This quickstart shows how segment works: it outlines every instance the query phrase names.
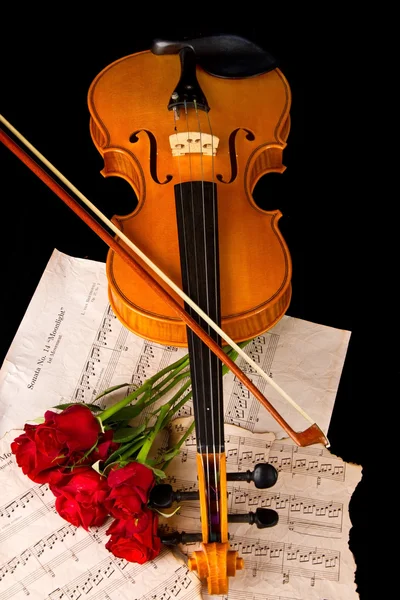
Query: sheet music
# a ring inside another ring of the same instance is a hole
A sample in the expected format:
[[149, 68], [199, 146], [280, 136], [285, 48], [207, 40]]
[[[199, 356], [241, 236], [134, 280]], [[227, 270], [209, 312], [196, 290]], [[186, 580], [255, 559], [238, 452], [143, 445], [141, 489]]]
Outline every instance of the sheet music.
[[76, 600], [86, 598], [93, 600], [151, 600], [155, 598], [162, 600], [172, 600], [178, 597], [187, 600], [201, 600], [201, 585], [197, 577], [187, 569], [186, 565], [165, 548], [156, 559], [143, 565], [134, 564], [118, 558], [107, 551], [104, 545], [109, 538], [105, 534], [111, 518], [100, 528], [91, 528], [89, 533], [82, 528], [77, 528], [60, 518], [54, 508], [54, 497], [46, 484], [38, 485], [29, 480], [17, 466], [9, 447], [17, 432], [10, 432], [0, 442], [1, 469], [0, 476], [2, 492], [0, 510], [0, 600], [19, 600], [29, 595], [32, 600]]
[[[165, 548], [158, 559], [141, 566], [117, 560], [104, 548], [104, 527], [89, 533], [69, 525], [54, 512], [54, 496], [43, 486], [34, 485], [16, 466], [8, 446], [26, 422], [42, 416], [52, 406], [67, 401], [91, 402], [102, 390], [120, 383], [140, 384], [154, 373], [186, 354], [187, 350], [158, 345], [136, 337], [118, 322], [108, 303], [105, 264], [71, 257], [54, 250], [0, 371], [0, 600], [25, 598], [78, 600], [78, 597], [98, 600], [171, 598], [200, 599], [200, 588], [197, 576], [187, 571], [183, 557], [177, 557]], [[280, 385], [312, 416], [326, 433], [350, 336], [350, 333], [284, 316], [282, 322], [247, 346], [247, 350]], [[225, 421], [231, 429], [227, 447], [229, 469], [239, 469], [266, 460], [276, 446], [271, 447], [271, 436], [262, 439], [252, 432], [271, 429], [278, 440], [285, 434], [231, 373], [224, 377]], [[276, 458], [281, 473], [300, 483], [302, 470], [313, 470], [312, 480], [319, 491], [340, 480], [340, 463], [330, 462], [323, 455], [297, 454], [284, 438]], [[282, 583], [289, 568], [281, 566], [289, 546], [281, 544], [296, 543], [296, 562], [312, 546], [282, 539], [268, 538], [281, 546], [274, 546], [276, 583], [267, 600], [313, 599], [308, 589], [317, 589], [319, 571], [315, 569], [315, 586], [308, 588], [304, 596], [292, 568], [288, 583]], [[243, 588], [233, 587], [228, 598], [249, 599], [248, 592], [253, 600], [265, 599], [265, 587], [259, 599], [254, 582], [272, 574], [259, 566], [264, 550], [259, 546], [259, 530], [250, 534], [241, 530], [234, 541], [245, 555], [251, 553], [253, 567]], [[274, 390], [253, 373], [247, 372], [296, 430], [308, 425], [292, 410], [283, 407]], [[193, 465], [194, 438], [189, 439], [174, 475], [176, 487], [192, 487], [197, 483], [186, 476], [185, 466]], [[338, 516], [317, 520], [308, 530], [317, 524], [328, 532], [346, 536], [347, 513], [343, 506]], [[230, 507], [234, 511], [243, 505], [255, 506], [257, 502], [274, 502], [264, 497], [250, 496], [237, 487], [231, 492]], [[296, 490], [281, 488], [288, 507], [293, 495], [308, 502], [307, 478]], [[302, 535], [293, 510], [281, 512], [281, 520], [294, 523], [293, 535]], [[116, 392], [100, 402], [115, 402], [126, 390]], [[188, 403], [176, 417], [191, 416], [191, 405]], [[330, 572], [335, 573], [336, 555], [329, 554], [332, 564]], [[326, 552], [336, 552], [336, 547], [322, 546]], [[301, 580], [312, 582], [311, 570]], [[331, 501], [343, 502], [337, 498], [333, 487]], [[246, 544], [254, 538], [250, 553]], [[331, 511], [340, 511], [334, 503]], [[353, 579], [354, 566], [349, 567]]]
[[[237, 572], [235, 577], [230, 579], [230, 590], [226, 598], [230, 600], [276, 600], [280, 599], [313, 600], [354, 600], [358, 598], [354, 581], [355, 563], [348, 546], [351, 525], [348, 509], [351, 496], [361, 477], [361, 467], [346, 463], [332, 454], [320, 444], [300, 449], [290, 439], [274, 440], [272, 434], [257, 434], [242, 431], [236, 427], [227, 425], [225, 429], [227, 472], [252, 470], [258, 462], [270, 462], [278, 471], [278, 481], [272, 488], [261, 490], [246, 482], [228, 482], [228, 514], [247, 513], [262, 507], [275, 510], [279, 516], [278, 526], [258, 530], [255, 525], [230, 523], [229, 528], [231, 549], [238, 550], [245, 562], [245, 570]], [[195, 438], [193, 434], [168, 468], [169, 480], [175, 489], [187, 490], [197, 489], [195, 462]], [[180, 511], [163, 522], [164, 530], [201, 531], [198, 507], [194, 501], [181, 503]], [[186, 418], [172, 422], [171, 440], [178, 439], [192, 419]], [[198, 548], [198, 544], [181, 545], [182, 553], [189, 555]]]
[[[25, 422], [43, 414], [49, 407], [67, 401], [92, 402], [95, 396], [112, 385], [128, 382], [138, 386], [148, 377], [187, 353], [187, 349], [162, 346], [139, 338], [122, 326], [113, 313], [108, 303], [105, 267], [103, 263], [70, 257], [55, 250], [52, 255], [0, 371], [0, 412], [1, 416], [0, 437], [14, 427], [23, 427]], [[273, 329], [255, 339], [245, 350], [316, 422], [327, 433], [350, 335], [348, 331], [336, 329], [285, 316]], [[253, 431], [273, 431], [277, 437], [285, 437], [285, 433], [269, 414], [231, 372], [224, 377], [225, 421]], [[295, 430], [302, 430], [310, 425], [269, 384], [251, 369], [241, 357], [236, 361]], [[178, 416], [191, 415], [191, 405], [187, 404]]]

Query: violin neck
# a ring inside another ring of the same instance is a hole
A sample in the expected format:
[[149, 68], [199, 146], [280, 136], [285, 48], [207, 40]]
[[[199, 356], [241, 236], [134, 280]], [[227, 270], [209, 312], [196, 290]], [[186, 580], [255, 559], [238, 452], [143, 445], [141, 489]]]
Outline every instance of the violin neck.
[[[175, 185], [175, 196], [183, 291], [219, 326], [221, 321], [219, 271], [217, 192], [216, 184], [210, 182], [195, 181]], [[190, 328], [187, 328], [188, 346], [192, 386], [194, 416], [196, 429], [197, 451], [202, 454], [219, 453], [224, 452], [224, 427], [222, 373], [222, 363], [203, 341], [199, 339]], [[190, 306], [185, 303], [185, 309], [208, 333], [220, 345], [220, 336], [204, 322]]]

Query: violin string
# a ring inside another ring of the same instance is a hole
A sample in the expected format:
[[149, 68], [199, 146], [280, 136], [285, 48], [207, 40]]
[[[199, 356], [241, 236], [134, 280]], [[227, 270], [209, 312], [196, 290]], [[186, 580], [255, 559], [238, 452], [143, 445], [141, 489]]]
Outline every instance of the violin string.
[[[184, 201], [182, 187], [182, 173], [181, 168], [180, 155], [178, 152], [177, 157], [180, 196], [181, 212], [183, 216]], [[196, 361], [192, 360], [191, 362], [192, 376], [192, 387], [198, 388], [198, 377]], [[188, 264], [187, 247], [187, 235], [185, 225], [185, 220], [184, 218], [182, 223], [183, 239], [183, 250], [185, 254], [185, 263]], [[196, 424], [196, 436], [197, 440], [204, 438], [201, 421]], [[175, 111], [173, 111], [174, 117], [174, 129], [176, 136], [177, 143], [179, 143], [176, 115]], [[188, 290], [188, 294], [191, 298], [190, 280], [187, 276]], [[203, 462], [203, 471], [205, 470], [204, 465], [204, 459]]]
[[[208, 361], [211, 396], [211, 421], [213, 448], [214, 485], [215, 489], [216, 510], [218, 517], [218, 522], [220, 522], [220, 516], [218, 486], [217, 454], [215, 441], [217, 436], [215, 429], [215, 416], [213, 407], [215, 406], [214, 397], [215, 389], [217, 394], [217, 404], [220, 411], [220, 393], [218, 375], [215, 380], [215, 371], [213, 368], [213, 357], [210, 348], [208, 348]], [[205, 252], [204, 261], [206, 277], [205, 278], [207, 305], [207, 314], [210, 314], [210, 300], [211, 302], [209, 287], [208, 259], [207, 250], [206, 227], [204, 180], [203, 150], [202, 139], [202, 129], [196, 100], [194, 100], [194, 105], [195, 109], [200, 140], [200, 163], [202, 188], [203, 236]], [[216, 276], [217, 270], [215, 259], [216, 255], [215, 234], [216, 226], [215, 211], [213, 208], [212, 223], [214, 234], [214, 283], [215, 295], [214, 302], [217, 303], [218, 298], [217, 289], [218, 284]], [[221, 445], [221, 441], [218, 436], [218, 454], [220, 451]], [[218, 314], [217, 305], [215, 303], [215, 319]], [[210, 336], [211, 332], [209, 325], [207, 325], [207, 332]], [[213, 207], [215, 204], [215, 196], [213, 191]]]
[[[178, 174], [179, 182], [180, 198], [181, 210], [181, 214], [183, 214], [184, 203], [182, 187], [182, 179], [181, 160], [181, 156], [178, 151], [177, 158]], [[183, 245], [185, 256], [185, 263], [188, 264], [187, 243], [187, 235], [185, 225], [185, 220], [183, 219], [182, 227], [183, 235]], [[193, 370], [193, 382], [196, 387], [196, 379], [198, 382], [198, 376], [195, 361], [191, 360], [191, 366]], [[174, 121], [174, 130], [176, 137], [177, 145], [179, 144], [177, 120], [176, 115], [176, 111], [173, 111]], [[201, 421], [196, 426], [196, 434], [200, 440], [204, 436], [201, 430]], [[190, 280], [187, 276], [188, 292], [190, 298], [192, 294], [192, 290], [190, 288]], [[187, 113], [186, 100], [185, 102], [185, 107], [186, 119], [187, 117]], [[186, 122], [186, 129], [187, 127], [187, 120]], [[190, 173], [191, 171], [191, 164], [190, 166]]]
[[[214, 142], [213, 133], [209, 112], [206, 112], [209, 133], [211, 137], [211, 165], [212, 181], [213, 215], [214, 225], [213, 229], [214, 233], [214, 256], [219, 256], [218, 236], [218, 232], [217, 228], [218, 224], [218, 193], [216, 196], [215, 192], [217, 188], [215, 178]], [[220, 464], [219, 462], [224, 444], [224, 439], [221, 439], [221, 432], [224, 432], [224, 425], [223, 386], [223, 382], [218, 387], [218, 461], [218, 471], [220, 474]], [[215, 299], [215, 315], [221, 314], [218, 303], [219, 299], [219, 293]], [[217, 265], [216, 264], [214, 270], [215, 286], [219, 285]], [[219, 373], [218, 377], [222, 377], [222, 365], [217, 358], [218, 363]], [[222, 398], [221, 395], [221, 388], [222, 390]]]
[[[211, 161], [212, 183], [214, 184], [212, 188], [213, 208], [213, 216], [214, 224], [213, 231], [215, 232], [213, 241], [214, 245], [214, 256], [220, 255], [219, 254], [217, 230], [218, 220], [218, 196], [215, 195], [216, 186], [215, 177], [214, 144], [213, 133], [208, 111], [206, 114], [207, 118], [209, 132], [211, 136]], [[218, 415], [218, 431], [220, 437], [220, 433], [223, 429], [223, 425], [221, 422], [221, 415], [223, 415], [223, 409], [222, 405], [223, 399], [220, 395], [220, 388], [218, 394], [218, 406], [219, 410]], [[215, 279], [215, 287], [219, 286], [218, 278], [217, 265], [215, 265], [214, 275]], [[219, 314], [218, 296], [215, 297], [215, 314]], [[220, 454], [224, 441], [219, 437], [219, 446], [218, 451]]]
[[[189, 122], [189, 118], [186, 100], [184, 102], [186, 125], [186, 131], [188, 147], [189, 161], [189, 171], [191, 188], [192, 220], [192, 231], [196, 232], [196, 224], [194, 221], [194, 203], [193, 184], [192, 161], [191, 140]], [[196, 392], [198, 397], [202, 389], [202, 395], [204, 398], [205, 392], [204, 381], [201, 375], [204, 371], [203, 352], [200, 352], [199, 358], [200, 360], [200, 377], [197, 368], [197, 360], [192, 359], [195, 375], [195, 380]], [[208, 423], [205, 402], [202, 402], [203, 410], [203, 419], [205, 431], [205, 437], [206, 443], [205, 448], [207, 458], [210, 453], [208, 443], [209, 436], [208, 431]], [[194, 258], [197, 292], [196, 298], [198, 303], [200, 297], [198, 268], [198, 259], [196, 246], [196, 242], [194, 245]], [[204, 454], [202, 453], [203, 470], [207, 483], [207, 490], [210, 491], [210, 468], [208, 458], [204, 459]], [[211, 532], [211, 501], [210, 494], [207, 493], [208, 524]], [[202, 182], [202, 188], [203, 206], [204, 204], [204, 182]], [[206, 296], [208, 299], [208, 294], [207, 277], [206, 278]], [[209, 314], [208, 305], [206, 313]], [[198, 407], [199, 409], [199, 403], [197, 398]], [[183, 205], [182, 207], [182, 215], [183, 213]], [[185, 219], [183, 225], [185, 227]], [[182, 202], [182, 194], [181, 199]]]

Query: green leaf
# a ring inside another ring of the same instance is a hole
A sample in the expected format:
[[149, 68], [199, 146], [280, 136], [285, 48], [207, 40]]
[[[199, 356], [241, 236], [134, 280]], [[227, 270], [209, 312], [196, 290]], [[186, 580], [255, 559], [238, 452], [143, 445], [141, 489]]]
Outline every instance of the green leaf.
[[137, 405], [144, 401], [151, 389], [151, 380], [148, 380], [139, 388], [132, 393], [127, 396], [119, 401], [115, 404], [107, 408], [99, 415], [99, 419], [103, 422], [107, 420], [113, 416], [121, 411], [121, 409], [126, 407], [132, 403], [135, 399], [144, 394], [145, 396], [139, 400], [138, 399]]
[[146, 463], [143, 463], [154, 472], [155, 476], [159, 478], [160, 479], [164, 479], [166, 476], [166, 474], [161, 470], [151, 466]]
[[119, 457], [133, 445], [133, 444], [134, 443], [131, 442], [124, 444], [110, 455], [105, 462], [105, 466], [109, 464]]
[[143, 423], [139, 428], [129, 427], [123, 428], [115, 431], [113, 437], [113, 441], [118, 443], [122, 443], [130, 441], [136, 438], [141, 434], [142, 434], [145, 428]]
[[73, 402], [73, 403], [62, 404], [54, 406], [53, 408], [63, 410], [71, 406], [77, 406], [75, 405], [83, 406], [87, 408], [93, 412], [97, 412], [102, 410], [102, 408], [98, 406], [93, 404], [77, 403]]
[[165, 461], [169, 461], [173, 459], [180, 451], [180, 448], [175, 448], [175, 449], [166, 453], [162, 456], [162, 460]]
[[130, 448], [124, 452], [121, 456], [121, 459], [125, 460], [133, 455], [136, 451], [140, 449], [146, 444], [147, 440], [147, 434], [135, 439], [133, 442]]
[[103, 392], [96, 396], [96, 400], [98, 400], [104, 396], [115, 391], [124, 387], [131, 387], [132, 385], [132, 383], [124, 383], [109, 388], [103, 391]]
[[110, 421], [115, 422], [124, 421], [124, 420], [128, 421], [134, 418], [140, 414], [142, 410], [142, 403], [132, 406], [128, 406], [119, 410], [119, 411], [110, 417], [109, 416]]
[[[238, 356], [238, 351], [234, 350], [229, 346], [225, 346], [223, 349], [225, 353], [229, 356], [233, 362], [235, 362]], [[237, 345], [242, 349], [252, 341], [251, 339], [238, 343]], [[224, 363], [222, 366], [222, 375], [225, 376], [230, 370]]]

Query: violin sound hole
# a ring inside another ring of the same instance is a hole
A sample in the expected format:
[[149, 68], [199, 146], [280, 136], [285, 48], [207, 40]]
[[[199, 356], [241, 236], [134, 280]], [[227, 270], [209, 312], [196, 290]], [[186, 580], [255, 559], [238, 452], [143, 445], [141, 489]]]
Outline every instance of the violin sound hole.
[[230, 184], [236, 179], [238, 170], [237, 168], [236, 151], [236, 147], [235, 143], [238, 132], [242, 130], [246, 132], [246, 139], [250, 141], [254, 141], [255, 137], [251, 131], [244, 128], [239, 128], [231, 132], [229, 139], [229, 148], [231, 167], [231, 177], [229, 181], [224, 181], [222, 174], [217, 174], [217, 180], [223, 183]]
[[145, 129], [141, 129], [133, 132], [129, 138], [129, 141], [133, 144], [139, 141], [138, 133], [142, 132], [146, 133], [148, 137], [150, 145], [150, 173], [153, 180], [160, 185], [164, 185], [172, 180], [172, 175], [167, 174], [164, 181], [159, 181], [157, 173], [157, 142], [155, 137], [151, 131]]

